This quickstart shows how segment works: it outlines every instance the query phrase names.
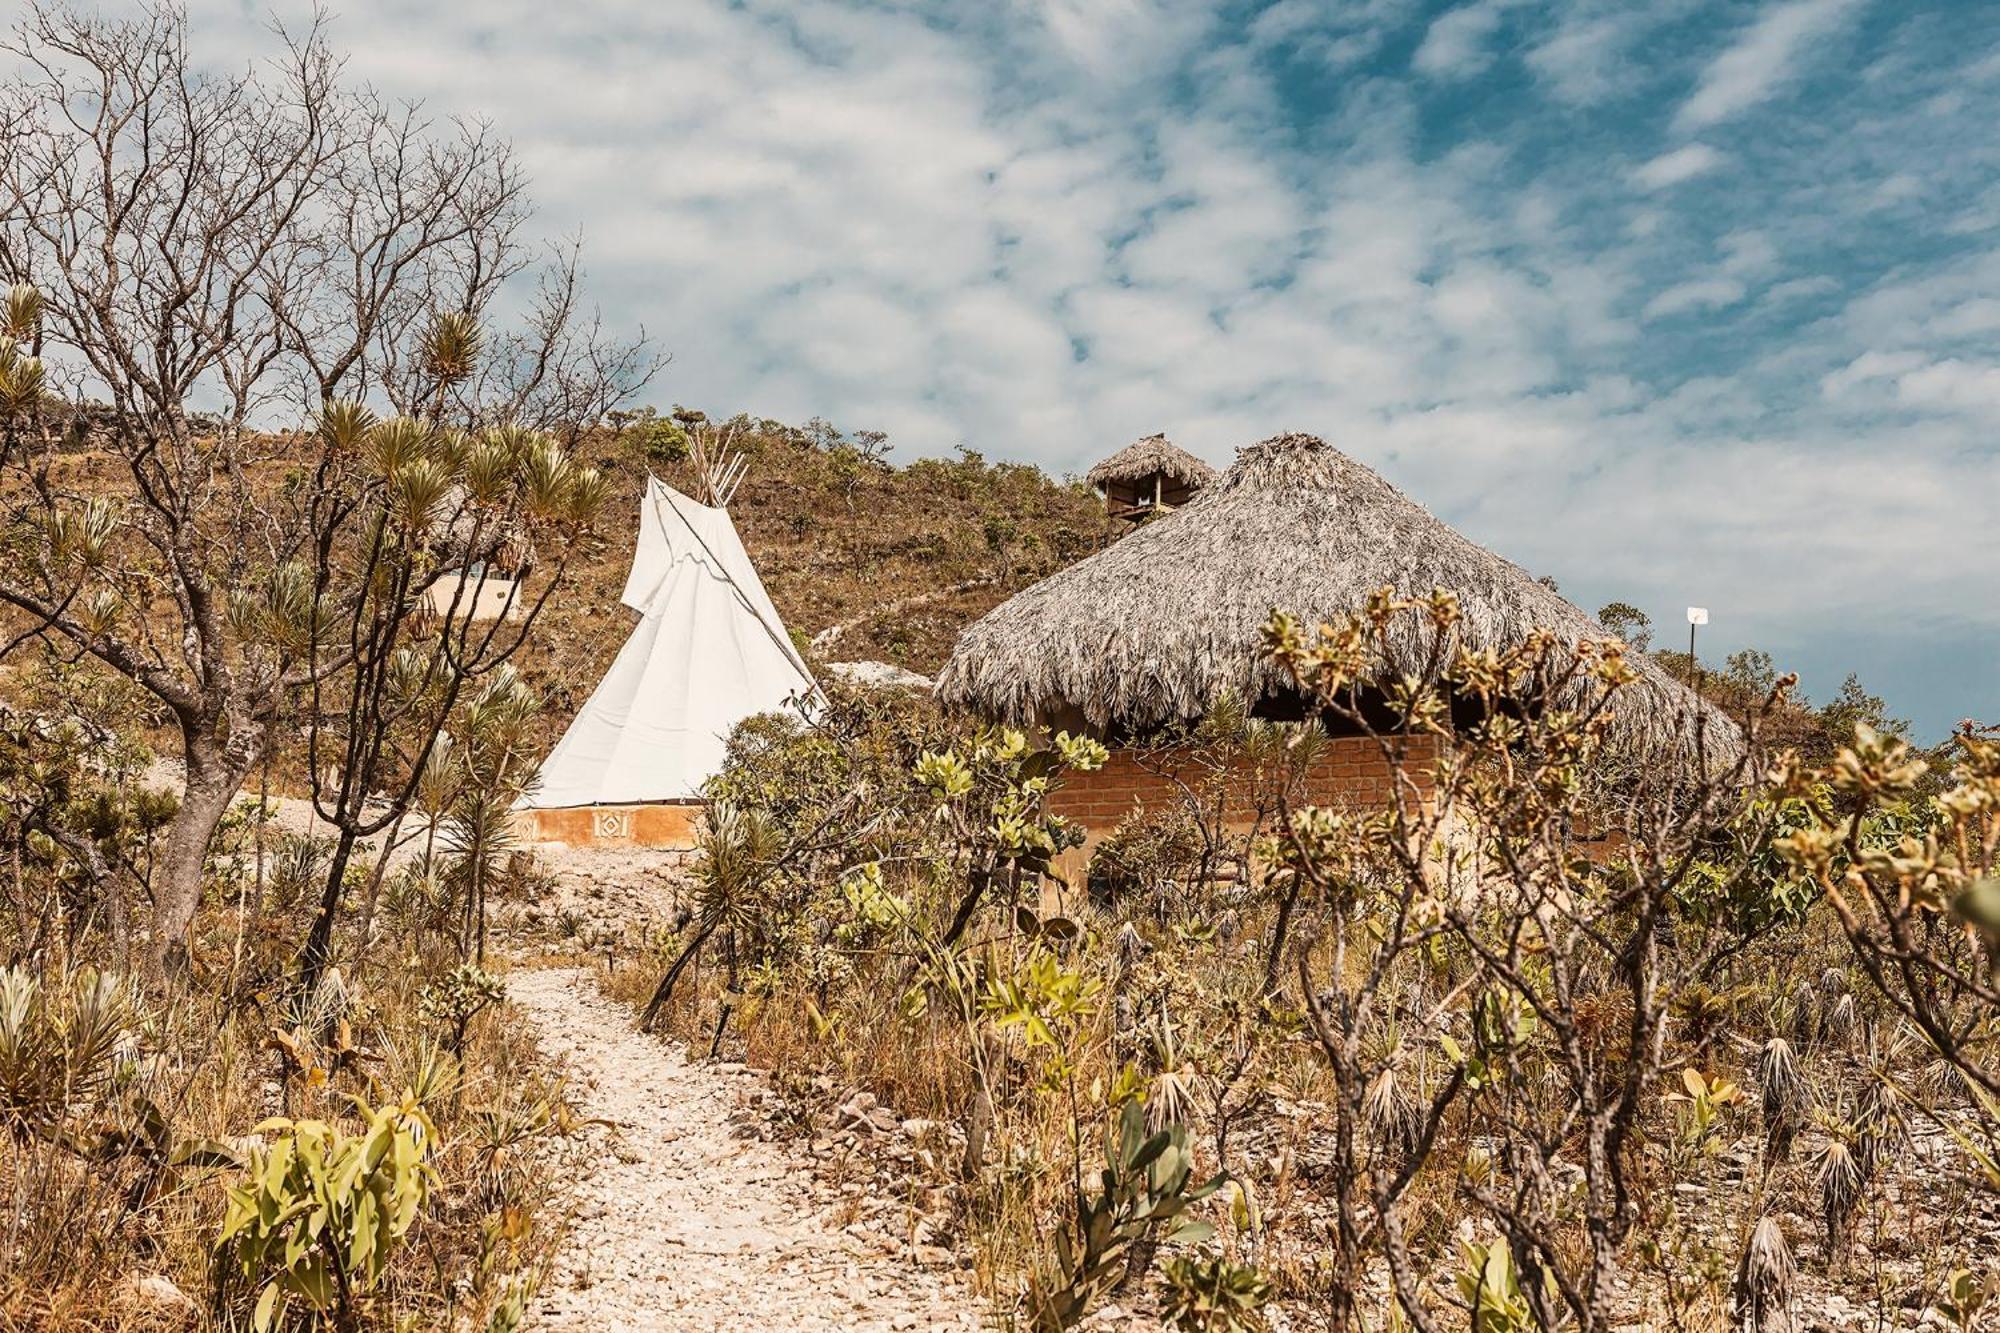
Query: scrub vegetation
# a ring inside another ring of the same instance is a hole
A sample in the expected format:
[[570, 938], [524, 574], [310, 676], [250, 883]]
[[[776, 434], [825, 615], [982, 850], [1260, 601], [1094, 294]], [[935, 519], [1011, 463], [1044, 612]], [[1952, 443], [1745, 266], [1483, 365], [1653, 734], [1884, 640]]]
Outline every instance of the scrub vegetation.
[[[983, 726], [935, 713], [927, 701], [840, 697], [813, 723], [763, 721], [740, 732], [695, 882], [729, 905], [612, 967], [608, 982], [683, 1037], [781, 1071], [810, 1127], [816, 1087], [862, 1087], [927, 1127], [929, 1181], [953, 1203], [936, 1225], [972, 1248], [990, 1296], [1025, 1327], [1067, 1328], [1101, 1305], [1145, 1303], [1189, 1327], [1630, 1327], [1781, 1327], [1843, 1309], [1866, 1321], [1976, 1305], [1989, 1280], [1990, 1217], [1995, 1140], [1993, 857], [2000, 740], [1972, 727], [1930, 757], [1866, 720], [1820, 765], [1764, 736], [1815, 719], [1780, 677], [1743, 714], [1742, 741], [1641, 756], [1617, 746], [1614, 699], [1638, 679], [1627, 646], [1608, 638], [1576, 650], [1540, 634], [1501, 654], [1457, 647], [1455, 598], [1381, 595], [1347, 623], [1309, 628], [1279, 613], [1264, 629], [1268, 659], [1407, 774], [1378, 808], [1312, 806], [1295, 800], [1296, 769], [1266, 763], [1269, 818], [1261, 829], [1206, 835], [1198, 785], [1180, 809], [1136, 813], [1079, 873], [1060, 878], [1077, 831], [1046, 812], [1047, 788], [1102, 758], [1094, 743]], [[1188, 750], [1285, 752], [1311, 746], [1322, 722], [1265, 723], [1225, 709], [1175, 742]], [[1415, 639], [1429, 667], [1358, 707], [1355, 692]], [[687, 985], [689, 950], [711, 954], [710, 983]], [[1177, 1165], [1156, 1180], [1133, 1166], [1149, 1150]]]
[[[0, 92], [0, 1274], [0, 1328], [519, 1329], [556, 1269], [595, 1126], [508, 996], [509, 968], [550, 958], [595, 972], [634, 1026], [769, 1074], [764, 1131], [807, 1146], [896, 1139], [843, 1198], [888, 1191], [914, 1262], [962, 1268], [996, 1322], [1037, 1332], [1128, 1321], [1188, 1330], [1981, 1327], [2000, 1278], [2000, 732], [1974, 724], [1921, 752], [1857, 681], [1817, 707], [1758, 653], [1713, 668], [1651, 645], [1643, 616], [1621, 604], [1476, 649], [1452, 592], [1364, 587], [1324, 623], [1257, 605], [1258, 679], [1282, 685], [1296, 722], [1227, 697], [1136, 734], [1007, 726], [913, 690], [827, 682], [817, 706], [738, 726], [689, 862], [653, 923], [503, 922], [496, 908], [558, 899], [557, 873], [516, 841], [509, 810], [623, 638], [624, 515], [652, 470], [674, 481], [716, 446], [748, 462], [732, 511], [764, 579], [816, 666], [867, 658], [934, 672], [970, 619], [1123, 537], [1085, 486], [973, 455], [895, 465], [880, 433], [638, 407], [662, 363], [649, 344], [609, 338], [583, 300], [578, 254], [527, 244], [525, 184], [504, 142], [350, 86], [319, 28], [287, 34], [277, 62], [234, 76], [202, 72], [175, 10], [100, 19], [36, 0], [7, 41], [27, 75]], [[1051, 799], [1131, 747], [1185, 775], [1177, 794], [1090, 838]], [[1372, 746], [1390, 778], [1369, 802], [1309, 799], [1304, 774], [1328, 732]], [[1679, 690], [1698, 689], [1709, 709], [1631, 721]], [[489, 582], [511, 588], [513, 615], [467, 615]]]

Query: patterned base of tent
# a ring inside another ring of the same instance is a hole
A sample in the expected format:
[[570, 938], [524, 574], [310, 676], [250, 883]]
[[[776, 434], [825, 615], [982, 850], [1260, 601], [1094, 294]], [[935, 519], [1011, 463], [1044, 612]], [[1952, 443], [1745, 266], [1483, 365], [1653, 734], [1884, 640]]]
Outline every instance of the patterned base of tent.
[[705, 807], [701, 802], [673, 802], [523, 810], [517, 812], [519, 834], [527, 841], [571, 846], [644, 847], [686, 850], [696, 848], [698, 831]]

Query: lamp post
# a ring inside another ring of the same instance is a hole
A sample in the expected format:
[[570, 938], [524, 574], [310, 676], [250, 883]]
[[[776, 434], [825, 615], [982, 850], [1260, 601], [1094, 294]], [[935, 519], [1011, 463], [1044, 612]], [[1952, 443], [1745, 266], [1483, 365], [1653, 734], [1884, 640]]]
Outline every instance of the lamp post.
[[1690, 669], [1698, 697], [1701, 690], [1701, 673], [1696, 652], [1696, 628], [1709, 622], [1708, 608], [1689, 606], [1686, 613], [1689, 629], [1689, 647]]

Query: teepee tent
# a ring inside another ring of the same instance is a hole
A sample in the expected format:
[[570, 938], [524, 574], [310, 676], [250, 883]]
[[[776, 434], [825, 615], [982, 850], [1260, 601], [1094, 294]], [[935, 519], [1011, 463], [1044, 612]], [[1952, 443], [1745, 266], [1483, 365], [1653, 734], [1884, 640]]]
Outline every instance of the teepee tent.
[[535, 810], [698, 800], [703, 783], [720, 768], [730, 730], [748, 716], [784, 708], [788, 699], [816, 692], [814, 679], [793, 645], [724, 508], [699, 503], [651, 477], [642, 504], [637, 550], [621, 599], [642, 617], [606, 675], [542, 765], [537, 784], [521, 804]]

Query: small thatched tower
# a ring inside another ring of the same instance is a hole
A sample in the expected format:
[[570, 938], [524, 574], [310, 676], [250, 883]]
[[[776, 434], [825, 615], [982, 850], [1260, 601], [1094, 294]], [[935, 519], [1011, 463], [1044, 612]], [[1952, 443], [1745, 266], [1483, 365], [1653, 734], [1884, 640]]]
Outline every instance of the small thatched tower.
[[1186, 505], [1196, 493], [1215, 480], [1217, 474], [1206, 462], [1169, 442], [1163, 434], [1155, 434], [1136, 441], [1092, 467], [1085, 478], [1104, 497], [1109, 514], [1135, 521]]
[[[938, 698], [1009, 721], [1089, 728], [1116, 741], [1201, 716], [1227, 691], [1269, 716], [1298, 716], [1286, 684], [1260, 653], [1259, 632], [1274, 607], [1294, 612], [1308, 623], [1342, 620], [1384, 585], [1413, 594], [1446, 587], [1461, 598], [1460, 635], [1472, 647], [1506, 647], [1541, 626], [1573, 642], [1610, 636], [1595, 620], [1522, 569], [1467, 540], [1373, 472], [1314, 436], [1289, 433], [1243, 449], [1229, 471], [1180, 510], [1012, 597], [966, 630], [936, 681]], [[1615, 725], [1635, 747], [1686, 745], [1697, 708], [1706, 710], [1710, 748], [1734, 749], [1736, 728], [1644, 656], [1634, 656], [1643, 680], [1621, 694]], [[1141, 800], [1151, 809], [1172, 799], [1171, 789], [1156, 792], [1115, 754], [1105, 773], [1078, 780], [1109, 793], [1092, 805], [1087, 790], [1065, 801], [1094, 832]], [[1333, 738], [1330, 761], [1347, 793], [1365, 800], [1387, 789], [1378, 749], [1366, 738]]]

